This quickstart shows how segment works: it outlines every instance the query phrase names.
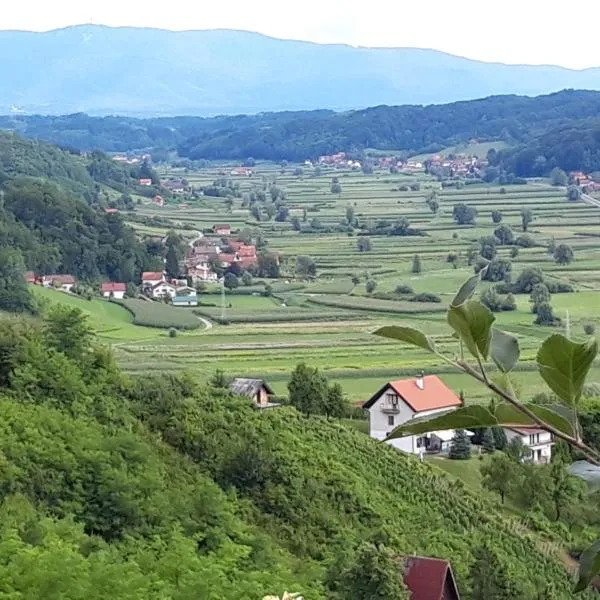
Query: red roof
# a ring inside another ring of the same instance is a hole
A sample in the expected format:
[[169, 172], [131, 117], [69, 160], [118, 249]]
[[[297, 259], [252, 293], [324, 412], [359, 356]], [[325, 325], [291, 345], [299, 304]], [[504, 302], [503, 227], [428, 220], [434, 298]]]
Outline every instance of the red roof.
[[104, 210], [106, 214], [117, 214], [119, 213], [119, 209], [115, 208], [105, 208]]
[[241, 257], [239, 262], [237, 263], [241, 266], [246, 269], [250, 266], [257, 264], [257, 258], [254, 256], [248, 256], [244, 257]]
[[228, 224], [216, 224], [213, 226], [213, 230], [215, 231], [224, 230], [231, 231], [231, 226]]
[[415, 412], [419, 412], [454, 407], [462, 405], [461, 399], [435, 375], [424, 376], [422, 390], [417, 384], [417, 378], [413, 378], [394, 381], [389, 382], [382, 388], [363, 405], [363, 408], [370, 408], [387, 388], [392, 388], [409, 406]]
[[75, 280], [74, 276], [66, 274], [57, 274], [55, 275], [46, 275], [44, 278], [46, 281], [55, 282], [55, 281], [61, 284], [74, 284]]
[[225, 263], [230, 264], [234, 262], [235, 262], [236, 258], [235, 254], [222, 253], [218, 255], [218, 258], [221, 263]]
[[545, 429], [529, 427], [516, 426], [508, 426], [507, 428], [521, 435], [532, 435], [544, 433], [548, 433]]
[[101, 292], [126, 292], [126, 284], [119, 282], [109, 282], [101, 284]]
[[143, 272], [142, 277], [142, 281], [161, 281], [164, 277], [163, 273], [161, 272]]
[[411, 594], [411, 600], [460, 600], [459, 594], [449, 562], [441, 559], [424, 557], [406, 557], [404, 561], [404, 581]]

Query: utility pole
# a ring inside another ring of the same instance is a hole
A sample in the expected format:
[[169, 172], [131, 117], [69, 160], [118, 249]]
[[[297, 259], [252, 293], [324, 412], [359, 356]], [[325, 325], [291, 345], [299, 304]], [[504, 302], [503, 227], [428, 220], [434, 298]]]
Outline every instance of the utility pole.
[[571, 331], [570, 322], [570, 314], [568, 309], [566, 312], [565, 335], [567, 337], [565, 338], [570, 339], [570, 329]]
[[221, 321], [225, 321], [225, 289], [224, 280], [225, 282], [224, 276], [223, 276], [221, 280]]

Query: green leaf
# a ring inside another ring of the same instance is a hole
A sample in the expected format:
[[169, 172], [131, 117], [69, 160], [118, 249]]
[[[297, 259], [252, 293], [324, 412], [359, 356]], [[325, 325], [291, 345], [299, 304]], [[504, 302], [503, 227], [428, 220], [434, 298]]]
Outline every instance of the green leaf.
[[396, 439], [407, 435], [428, 433], [432, 431], [476, 427], [488, 427], [497, 425], [496, 418], [490, 413], [488, 409], [480, 405], [474, 405], [436, 414], [413, 419], [401, 425], [392, 431], [386, 440]]
[[554, 334], [544, 341], [538, 352], [537, 359], [538, 367], [541, 375], [553, 392], [570, 407], [575, 407], [580, 399], [587, 374], [598, 351], [598, 346], [595, 338], [591, 338], [581, 343], [574, 342], [560, 334]]
[[[488, 409], [480, 405], [465, 406], [458, 409], [412, 419], [393, 430], [386, 440], [396, 439], [409, 435], [417, 435], [442, 430], [464, 428], [510, 427], [514, 426], [527, 427], [541, 427], [532, 418], [525, 414], [509, 403], [499, 403], [493, 413]], [[574, 435], [573, 425], [567, 417], [552, 410], [547, 406], [529, 404], [525, 406], [537, 416], [551, 425], [569, 435]]]
[[436, 352], [434, 342], [427, 336], [418, 330], [409, 327], [395, 326], [385, 326], [374, 332], [375, 335], [405, 342], [412, 345], [417, 346], [435, 353]]
[[492, 333], [490, 353], [492, 359], [502, 373], [509, 373], [518, 362], [520, 353], [518, 341], [516, 337], [501, 330], [493, 329]]
[[478, 302], [470, 300], [459, 306], [451, 306], [448, 311], [447, 318], [448, 322], [467, 347], [470, 353], [476, 358], [480, 356], [487, 360], [491, 337], [491, 326], [495, 319], [491, 311], [486, 307]]
[[579, 573], [579, 578], [574, 590], [576, 592], [580, 592], [584, 590], [600, 572], [600, 540], [597, 540], [587, 549], [583, 553], [580, 558]]
[[473, 276], [463, 283], [452, 301], [451, 306], [454, 307], [459, 306], [463, 304], [472, 297], [479, 282], [481, 276], [481, 272]]
[[[570, 436], [574, 436], [575, 432], [573, 424], [573, 414], [568, 411], [557, 412], [558, 406], [545, 406], [533, 404], [525, 404], [524, 406], [532, 412], [537, 417], [549, 425]], [[527, 427], [541, 427], [532, 418], [517, 409], [514, 405], [504, 402], [496, 406], [494, 413], [499, 425], [517, 425]]]

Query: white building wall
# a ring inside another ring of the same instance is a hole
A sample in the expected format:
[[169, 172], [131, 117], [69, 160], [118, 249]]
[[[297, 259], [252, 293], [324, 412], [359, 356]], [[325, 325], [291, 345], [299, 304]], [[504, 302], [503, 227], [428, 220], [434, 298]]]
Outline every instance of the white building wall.
[[541, 463], [549, 462], [551, 456], [553, 443], [551, 434], [548, 432], [539, 433], [539, 442], [537, 436], [532, 443], [529, 434], [523, 435], [511, 429], [504, 429], [508, 442], [515, 438], [520, 438], [524, 446], [530, 448], [532, 452], [532, 462]]
[[[383, 440], [398, 426], [416, 417], [426, 416], [450, 410], [448, 408], [436, 409], [415, 413], [411, 407], [400, 398], [398, 404], [399, 413], [384, 412], [381, 407], [391, 405], [385, 397], [391, 393], [395, 393], [391, 388], [387, 388], [368, 410], [369, 414], [369, 436], [378, 440]], [[407, 436], [386, 442], [394, 447], [409, 453], [418, 454], [420, 449], [417, 446], [417, 438], [422, 436]], [[393, 417], [393, 424], [389, 424], [389, 417]]]

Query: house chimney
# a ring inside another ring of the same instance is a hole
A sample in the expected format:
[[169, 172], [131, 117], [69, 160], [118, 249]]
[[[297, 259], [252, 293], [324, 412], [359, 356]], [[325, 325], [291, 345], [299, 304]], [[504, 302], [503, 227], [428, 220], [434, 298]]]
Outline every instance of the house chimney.
[[424, 390], [424, 374], [422, 370], [417, 376], [416, 380], [416, 384], [417, 386], [420, 390]]

